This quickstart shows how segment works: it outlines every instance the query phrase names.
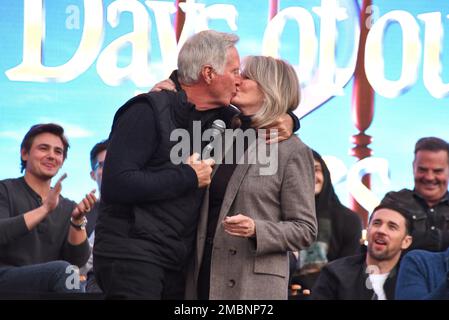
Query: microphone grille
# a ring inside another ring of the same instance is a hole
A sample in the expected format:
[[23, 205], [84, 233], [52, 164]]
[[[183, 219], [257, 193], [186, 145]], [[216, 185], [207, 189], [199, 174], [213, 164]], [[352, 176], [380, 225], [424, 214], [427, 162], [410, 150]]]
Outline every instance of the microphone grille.
[[224, 132], [225, 128], [226, 130], [226, 125], [224, 121], [220, 119], [215, 119], [217, 120], [214, 120], [212, 124], [212, 128], [214, 128], [220, 131], [220, 132]]

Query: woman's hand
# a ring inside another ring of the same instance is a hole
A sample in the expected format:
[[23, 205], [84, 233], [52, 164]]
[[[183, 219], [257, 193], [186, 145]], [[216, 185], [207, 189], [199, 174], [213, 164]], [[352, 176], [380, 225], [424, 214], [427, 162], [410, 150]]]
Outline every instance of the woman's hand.
[[267, 132], [266, 136], [267, 144], [277, 143], [287, 139], [292, 136], [293, 132], [294, 125], [292, 117], [288, 114], [284, 114], [268, 127], [266, 128]]
[[168, 79], [162, 81], [157, 83], [150, 91], [151, 92], [158, 92], [164, 90], [172, 91], [176, 92], [176, 88], [175, 84], [172, 80]]
[[223, 223], [224, 229], [228, 234], [236, 236], [244, 237], [248, 238], [253, 237], [256, 235], [255, 223], [253, 219], [247, 216], [241, 214], [237, 214], [239, 215], [225, 217], [222, 223]]

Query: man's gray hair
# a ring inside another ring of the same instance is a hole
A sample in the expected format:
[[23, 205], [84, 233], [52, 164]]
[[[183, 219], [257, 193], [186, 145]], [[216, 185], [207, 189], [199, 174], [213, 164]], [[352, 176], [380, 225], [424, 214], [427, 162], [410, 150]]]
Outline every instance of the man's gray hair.
[[185, 43], [181, 49], [178, 56], [178, 76], [181, 83], [186, 84], [192, 84], [198, 82], [201, 71], [203, 66], [209, 65], [216, 70], [219, 74], [223, 74], [226, 63], [227, 53], [228, 49], [235, 46], [239, 39], [237, 35], [209, 30], [202, 31], [190, 37]]

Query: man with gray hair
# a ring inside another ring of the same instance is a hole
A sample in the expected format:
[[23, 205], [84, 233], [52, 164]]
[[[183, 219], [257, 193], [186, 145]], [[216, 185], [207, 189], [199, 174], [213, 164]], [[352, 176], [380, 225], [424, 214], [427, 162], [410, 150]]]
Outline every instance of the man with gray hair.
[[191, 155], [185, 163], [175, 164], [170, 160], [170, 150], [178, 142], [170, 140], [170, 133], [177, 128], [184, 128], [193, 137], [193, 121], [200, 121], [202, 131], [208, 128], [215, 119], [226, 117], [230, 110], [221, 106], [228, 106], [241, 81], [239, 73], [240, 59], [235, 45], [239, 38], [235, 35], [208, 30], [198, 33], [186, 41], [179, 54], [178, 61], [179, 70], [172, 73], [170, 79], [177, 84], [177, 92], [166, 91], [152, 92], [134, 97], [123, 105], [115, 115], [109, 139], [109, 145], [104, 167], [99, 216], [97, 221], [94, 251], [94, 269], [99, 284], [108, 298], [182, 299], [184, 295], [184, 269], [188, 258], [192, 254], [200, 205], [204, 189], [210, 182], [213, 159], [200, 160], [197, 152]]

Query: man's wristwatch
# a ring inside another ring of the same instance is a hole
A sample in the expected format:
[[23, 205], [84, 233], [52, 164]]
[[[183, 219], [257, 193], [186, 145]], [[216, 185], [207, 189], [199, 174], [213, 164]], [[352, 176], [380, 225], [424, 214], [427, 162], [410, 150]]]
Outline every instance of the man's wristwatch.
[[83, 219], [81, 223], [79, 224], [75, 223], [75, 220], [72, 216], [70, 219], [70, 225], [79, 230], [85, 230], [87, 223], [88, 222], [86, 217], [84, 216], [83, 215]]

